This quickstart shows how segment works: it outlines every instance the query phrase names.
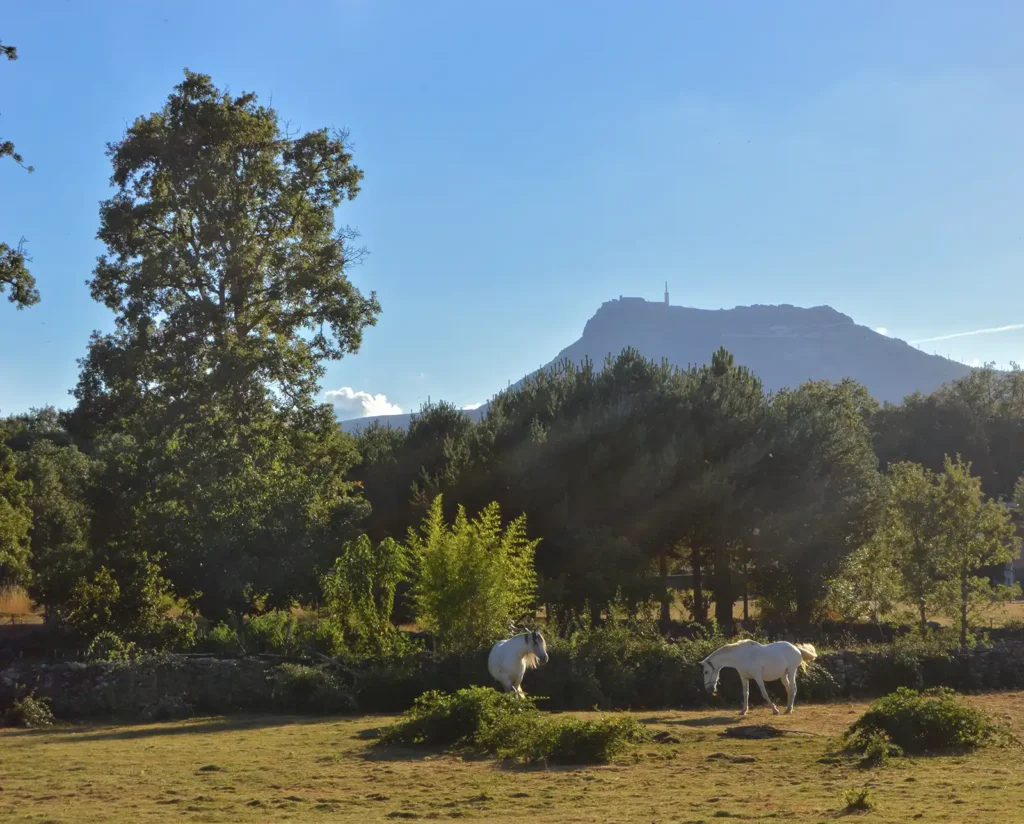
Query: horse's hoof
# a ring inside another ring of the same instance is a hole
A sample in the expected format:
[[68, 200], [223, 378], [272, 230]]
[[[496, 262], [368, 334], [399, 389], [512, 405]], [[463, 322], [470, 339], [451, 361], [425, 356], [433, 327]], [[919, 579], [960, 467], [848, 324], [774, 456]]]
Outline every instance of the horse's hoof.
[[747, 710], [741, 710], [739, 714], [742, 717], [746, 716], [748, 712]]
[[780, 712], [777, 707], [773, 707], [773, 715], [778, 715], [781, 713]]

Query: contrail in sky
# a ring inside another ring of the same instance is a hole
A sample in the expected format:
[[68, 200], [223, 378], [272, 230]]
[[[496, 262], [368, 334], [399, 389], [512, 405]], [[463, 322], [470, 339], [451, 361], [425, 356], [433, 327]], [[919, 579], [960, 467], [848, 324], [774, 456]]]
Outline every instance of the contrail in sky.
[[985, 334], [998, 333], [1017, 330], [1024, 329], [1024, 324], [1013, 324], [1004, 326], [980, 329], [969, 331], [943, 335], [912, 341], [912, 345], [941, 341], [958, 338]]

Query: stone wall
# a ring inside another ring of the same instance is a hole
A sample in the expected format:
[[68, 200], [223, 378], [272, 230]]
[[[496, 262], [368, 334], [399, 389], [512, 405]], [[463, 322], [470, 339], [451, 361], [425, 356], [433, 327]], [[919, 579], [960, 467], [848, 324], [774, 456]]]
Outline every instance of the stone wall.
[[[91, 719], [154, 720], [192, 715], [283, 712], [335, 713], [356, 711], [401, 711], [427, 689], [453, 690], [475, 683], [489, 683], [482, 656], [436, 661], [426, 657], [399, 667], [339, 671], [252, 658], [238, 659], [186, 656], [147, 657], [133, 663], [17, 662], [0, 671], [0, 711], [28, 690], [49, 700], [58, 719]], [[883, 651], [844, 651], [822, 654], [799, 680], [799, 701], [813, 701], [844, 697], [874, 698], [904, 686], [916, 688], [947, 686], [961, 692], [1024, 688], [1024, 642], [1014, 641], [940, 655], [921, 656], [891, 647]], [[726, 670], [719, 699], [710, 699], [702, 689], [699, 669], [678, 659], [667, 668], [654, 668], [642, 679], [666, 680], [665, 689], [644, 700], [621, 686], [623, 673], [610, 670], [578, 672], [572, 661], [552, 659], [552, 664], [532, 674], [531, 693], [551, 698], [541, 704], [545, 709], [585, 709], [597, 705], [607, 708], [673, 707], [728, 706], [738, 700], [738, 678]], [[563, 689], [575, 679], [587, 689]], [[637, 676], [649, 662], [639, 660]], [[768, 689], [782, 695], [777, 682]]]

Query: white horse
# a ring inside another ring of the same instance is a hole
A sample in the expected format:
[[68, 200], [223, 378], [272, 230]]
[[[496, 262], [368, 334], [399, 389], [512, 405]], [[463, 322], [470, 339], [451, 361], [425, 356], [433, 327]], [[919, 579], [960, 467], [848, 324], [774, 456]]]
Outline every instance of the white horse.
[[527, 668], [535, 668], [548, 662], [548, 654], [545, 641], [539, 630], [517, 635], [511, 638], [497, 642], [491, 649], [488, 659], [488, 668], [492, 677], [501, 684], [505, 691], [512, 692], [521, 697], [525, 697], [521, 684]]
[[746, 715], [749, 708], [749, 680], [754, 678], [764, 699], [772, 708], [774, 715], [779, 715], [779, 709], [766, 692], [765, 681], [782, 680], [788, 695], [787, 714], [793, 711], [797, 688], [797, 671], [803, 669], [818, 656], [811, 644], [792, 644], [783, 640], [763, 645], [749, 638], [720, 647], [702, 660], [705, 688], [716, 695], [721, 668], [732, 667], [738, 671], [742, 684], [743, 706], [741, 715]]

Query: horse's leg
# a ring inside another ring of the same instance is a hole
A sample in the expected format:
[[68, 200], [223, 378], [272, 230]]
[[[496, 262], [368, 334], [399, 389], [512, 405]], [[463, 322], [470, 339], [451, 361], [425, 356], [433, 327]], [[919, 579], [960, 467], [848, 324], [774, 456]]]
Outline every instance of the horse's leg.
[[796, 671], [788, 671], [782, 680], [786, 689], [787, 697], [787, 706], [786, 713], [788, 714], [793, 712], [796, 694]]
[[763, 698], [767, 704], [771, 706], [773, 711], [773, 715], [779, 715], [779, 710], [768, 694], [763, 680], [763, 676], [760, 672], [755, 678]]
[[743, 707], [741, 712], [741, 716], [745, 716], [748, 712], [749, 708], [749, 679], [745, 677], [741, 676]]

